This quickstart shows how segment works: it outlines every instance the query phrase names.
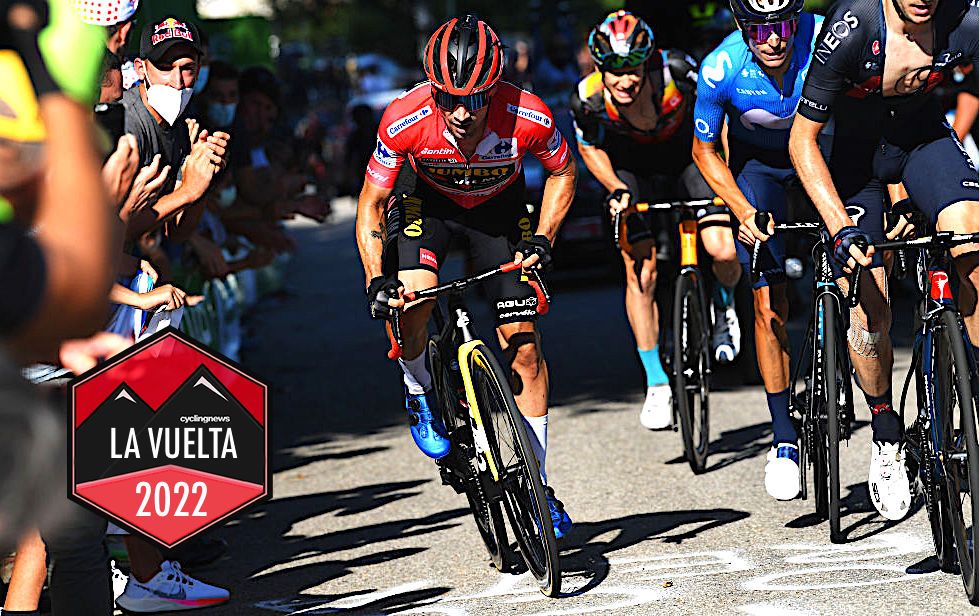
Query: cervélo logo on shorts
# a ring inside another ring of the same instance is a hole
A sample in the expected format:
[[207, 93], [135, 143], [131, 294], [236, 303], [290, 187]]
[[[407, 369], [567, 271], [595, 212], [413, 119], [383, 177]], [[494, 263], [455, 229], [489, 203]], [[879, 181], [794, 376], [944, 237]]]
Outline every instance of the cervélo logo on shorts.
[[548, 128], [552, 127], [552, 120], [544, 113], [527, 108], [518, 106], [511, 104], [507, 104], [507, 111], [510, 113], [531, 121]]
[[272, 495], [268, 461], [268, 398], [266, 385], [244, 372], [239, 366], [175, 329], [167, 328], [72, 381], [69, 390], [70, 444], [69, 469], [69, 499], [110, 518], [115, 523], [169, 548]]
[[432, 113], [431, 107], [426, 106], [409, 115], [396, 120], [387, 128], [387, 133], [389, 137], [393, 137], [405, 129], [422, 119], [428, 116]]

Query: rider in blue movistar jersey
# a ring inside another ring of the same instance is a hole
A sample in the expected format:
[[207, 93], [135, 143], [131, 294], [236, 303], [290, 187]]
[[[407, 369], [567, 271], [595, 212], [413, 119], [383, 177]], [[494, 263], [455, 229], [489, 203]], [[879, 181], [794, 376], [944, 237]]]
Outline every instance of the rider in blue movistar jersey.
[[[758, 241], [765, 242], [758, 261], [759, 280], [753, 284], [757, 357], [773, 422], [773, 442], [765, 469], [765, 486], [770, 495], [779, 500], [794, 499], [799, 490], [798, 437], [789, 416], [789, 351], [785, 323], [789, 315], [786, 289], [784, 240], [776, 236], [770, 240], [769, 229], [758, 229], [753, 218], [757, 210], [771, 212], [777, 221], [787, 217], [786, 187], [797, 179], [788, 152], [789, 134], [813, 52], [814, 41], [822, 24], [822, 18], [802, 12], [804, 0], [761, 2], [757, 0], [732, 0], [730, 4], [740, 30], [729, 35], [701, 64], [695, 110], [694, 159], [706, 180], [739, 219], [737, 250], [746, 273], [749, 267], [749, 246]], [[717, 147], [726, 119], [728, 127], [727, 161]]]

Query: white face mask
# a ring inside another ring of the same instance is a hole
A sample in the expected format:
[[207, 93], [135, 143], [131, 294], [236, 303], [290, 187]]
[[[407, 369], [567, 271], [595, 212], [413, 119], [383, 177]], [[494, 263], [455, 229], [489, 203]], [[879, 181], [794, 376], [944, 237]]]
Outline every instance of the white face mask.
[[172, 126], [188, 105], [193, 94], [193, 90], [188, 88], [178, 90], [166, 85], [156, 85], [150, 84], [147, 73], [147, 103], [158, 112], [166, 122]]
[[208, 113], [211, 120], [216, 124], [218, 128], [228, 128], [233, 122], [236, 110], [236, 103], [230, 103], [226, 104], [218, 103], [211, 103], [208, 108]]

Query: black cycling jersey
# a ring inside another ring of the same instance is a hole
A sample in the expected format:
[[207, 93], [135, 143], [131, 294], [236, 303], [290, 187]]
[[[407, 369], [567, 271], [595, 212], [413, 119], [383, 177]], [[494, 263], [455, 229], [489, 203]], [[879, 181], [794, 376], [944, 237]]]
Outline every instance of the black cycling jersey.
[[936, 98], [930, 94], [933, 89], [949, 77], [954, 67], [972, 62], [979, 56], [979, 9], [975, 0], [940, 0], [934, 17], [935, 39], [932, 63], [914, 70], [914, 83], [921, 83], [912, 91], [889, 97], [881, 95], [886, 49], [886, 26], [881, 0], [839, 0], [826, 19], [816, 44], [813, 62], [810, 68], [801, 99], [798, 113], [815, 122], [827, 122], [832, 115], [836, 124], [835, 135], [840, 136], [874, 139], [885, 131], [882, 118], [924, 113], [929, 119], [941, 117], [941, 108]]

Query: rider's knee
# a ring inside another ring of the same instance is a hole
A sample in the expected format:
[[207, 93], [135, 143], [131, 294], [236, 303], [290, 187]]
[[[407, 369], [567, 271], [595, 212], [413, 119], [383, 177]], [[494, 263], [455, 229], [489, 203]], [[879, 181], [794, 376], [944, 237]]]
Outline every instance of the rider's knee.
[[653, 296], [657, 279], [657, 270], [655, 266], [655, 260], [645, 261], [640, 268], [635, 268], [627, 267], [627, 279], [626, 284], [628, 292], [645, 296], [651, 298]]
[[511, 369], [524, 378], [535, 378], [538, 374], [541, 368], [542, 358], [536, 337], [529, 337], [519, 340], [516, 345], [509, 354], [511, 358]]
[[762, 296], [756, 293], [754, 302], [755, 320], [756, 328], [760, 328], [769, 333], [775, 333], [776, 327], [783, 327], [785, 323], [785, 310], [781, 309], [781, 306], [774, 305], [769, 295]]
[[720, 239], [717, 241], [713, 241], [709, 243], [705, 242], [705, 247], [707, 251], [715, 261], [728, 263], [737, 261], [737, 254], [735, 245], [733, 241], [726, 241], [726, 239]]
[[860, 306], [851, 309], [847, 337], [850, 347], [857, 355], [872, 359], [879, 358], [884, 351], [889, 345], [889, 332], [891, 325], [891, 312], [889, 306], [885, 304], [866, 311]]

